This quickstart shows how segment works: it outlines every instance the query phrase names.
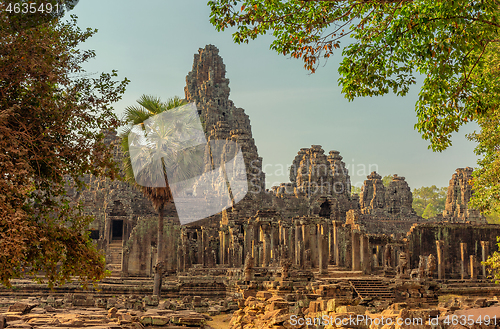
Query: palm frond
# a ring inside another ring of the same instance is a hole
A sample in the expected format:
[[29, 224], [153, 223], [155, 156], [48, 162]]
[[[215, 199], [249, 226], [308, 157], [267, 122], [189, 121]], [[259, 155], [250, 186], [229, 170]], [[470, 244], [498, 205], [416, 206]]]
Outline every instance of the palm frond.
[[160, 113], [166, 110], [166, 107], [159, 97], [157, 97], [150, 95], [142, 95], [138, 101], [137, 101], [144, 109], [148, 111], [150, 115], [155, 115]]
[[141, 124], [152, 116], [150, 112], [146, 109], [144, 107], [130, 106], [125, 108], [125, 116], [124, 121], [128, 123], [130, 125], [134, 125]]

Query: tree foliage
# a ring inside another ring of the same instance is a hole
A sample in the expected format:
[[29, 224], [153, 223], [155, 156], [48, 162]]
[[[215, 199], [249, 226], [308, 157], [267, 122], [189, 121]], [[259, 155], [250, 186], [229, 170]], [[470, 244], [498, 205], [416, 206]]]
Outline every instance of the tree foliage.
[[[464, 124], [473, 121], [478, 122], [482, 131], [470, 137], [480, 143], [475, 152], [483, 156], [475, 175], [474, 186], [478, 191], [472, 204], [482, 210], [496, 206], [500, 202], [498, 140], [500, 77], [498, 67], [498, 49], [500, 21], [500, 0], [480, 1], [458, 0], [419, 1], [405, 0], [385, 1], [379, 0], [365, 1], [347, 0], [331, 1], [313, 0], [267, 1], [245, 0], [241, 1], [223, 0], [212, 0], [207, 3], [211, 9], [210, 22], [219, 30], [236, 27], [233, 38], [236, 43], [247, 43], [260, 35], [272, 34], [273, 39], [270, 48], [284, 55], [302, 59], [306, 69], [314, 73], [322, 60], [326, 60], [335, 53], [344, 55], [339, 68], [341, 90], [349, 100], [362, 96], [376, 96], [391, 93], [404, 97], [419, 76], [424, 79], [415, 108], [418, 120], [416, 128], [434, 151], [442, 151], [451, 145], [451, 135]], [[341, 40], [349, 35], [350, 39], [341, 46]]]
[[486, 261], [481, 263], [483, 264], [487, 267], [490, 274], [493, 282], [494, 280], [496, 284], [500, 283], [500, 237], [497, 237], [497, 244], [499, 251], [494, 251], [492, 255], [490, 255]]
[[76, 47], [97, 32], [90, 29], [82, 31], [77, 25], [75, 16], [68, 21], [51, 20], [23, 29], [16, 29], [5, 10], [8, 3], [0, 1], [0, 222], [0, 279], [4, 285], [10, 285], [10, 279], [43, 272], [50, 286], [64, 282], [72, 276], [79, 276], [84, 283], [101, 279], [104, 275], [104, 257], [95, 249], [86, 230], [92, 219], [86, 215], [65, 196], [67, 184], [74, 183], [80, 189], [84, 184], [80, 178], [83, 174], [104, 175], [113, 179], [118, 171], [112, 160], [110, 149], [103, 143], [104, 134], [100, 131], [118, 127], [119, 123], [110, 105], [120, 99], [128, 80], [113, 81], [116, 72], [102, 74], [94, 79], [84, 76], [83, 63], [96, 56], [92, 50], [83, 51]]
[[386, 187], [388, 187], [391, 182], [392, 182], [393, 176], [394, 175], [387, 175], [382, 178], [383, 185]]
[[[443, 212], [445, 208], [445, 205], [447, 193], [447, 187], [443, 187], [439, 188], [434, 185], [428, 187], [423, 187], [414, 189], [412, 193], [413, 195], [413, 201], [412, 208], [416, 211], [417, 215], [427, 218], [433, 217]], [[427, 213], [425, 213], [426, 209]]]
[[362, 188], [358, 186], [354, 185], [352, 185], [351, 188], [351, 195], [357, 194], [360, 195]]

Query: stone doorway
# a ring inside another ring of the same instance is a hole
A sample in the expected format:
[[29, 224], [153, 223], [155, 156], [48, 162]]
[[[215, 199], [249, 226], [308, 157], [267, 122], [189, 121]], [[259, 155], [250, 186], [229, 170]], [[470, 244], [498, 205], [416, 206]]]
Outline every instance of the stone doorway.
[[319, 216], [325, 218], [330, 218], [331, 214], [331, 211], [330, 204], [327, 199], [321, 204], [320, 209]]
[[123, 238], [123, 220], [112, 220], [112, 237], [111, 237], [113, 241], [120, 240], [124, 239]]

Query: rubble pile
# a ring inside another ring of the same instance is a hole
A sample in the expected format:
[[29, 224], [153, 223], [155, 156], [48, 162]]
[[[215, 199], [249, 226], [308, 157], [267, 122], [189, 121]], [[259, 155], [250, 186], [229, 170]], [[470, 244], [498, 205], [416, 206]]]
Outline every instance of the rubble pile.
[[160, 300], [154, 296], [141, 297], [132, 295], [107, 298], [95, 298], [89, 294], [69, 294], [63, 298], [50, 296], [44, 298], [32, 297], [21, 300], [15, 300], [11, 298], [0, 298], [0, 329], [9, 328], [29, 329], [72, 328], [107, 329], [142, 329], [149, 326], [169, 328], [194, 328], [213, 329], [207, 322], [212, 320], [211, 316], [192, 310], [199, 306], [205, 306], [207, 310], [211, 308], [218, 315], [224, 308], [220, 305], [228, 302], [204, 301], [198, 296], [181, 300]]
[[490, 298], [450, 297], [434, 308], [422, 302], [408, 303], [404, 302], [388, 304], [389, 302], [369, 298], [364, 300], [352, 300], [346, 306], [346, 300], [319, 298], [315, 301], [294, 303], [288, 302], [281, 297], [261, 291], [254, 297], [249, 297], [240, 303], [242, 307], [233, 314], [230, 324], [232, 329], [258, 329], [263, 328], [286, 329], [300, 329], [319, 328], [326, 329], [341, 328], [374, 329], [424, 328], [457, 329], [494, 328], [498, 327], [498, 318], [500, 307], [495, 306], [498, 302], [497, 297]]

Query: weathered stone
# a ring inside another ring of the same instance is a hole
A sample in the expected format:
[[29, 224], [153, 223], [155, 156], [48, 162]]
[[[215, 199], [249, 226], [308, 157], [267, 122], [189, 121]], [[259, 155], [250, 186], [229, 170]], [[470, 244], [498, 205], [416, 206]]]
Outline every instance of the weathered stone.
[[17, 302], [13, 305], [9, 306], [8, 311], [9, 312], [20, 312], [23, 314], [25, 314], [29, 312], [34, 308], [38, 306], [38, 304], [29, 304]]
[[471, 209], [468, 207], [468, 203], [473, 193], [472, 186], [469, 184], [472, 177], [473, 168], [469, 167], [461, 168], [456, 169], [456, 173], [453, 174], [449, 184], [445, 206], [445, 210], [443, 212], [443, 218], [455, 221], [471, 221], [479, 223], [486, 223], [485, 218], [476, 210]]

